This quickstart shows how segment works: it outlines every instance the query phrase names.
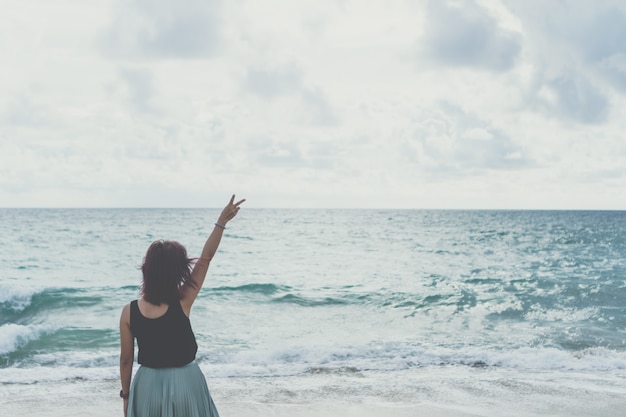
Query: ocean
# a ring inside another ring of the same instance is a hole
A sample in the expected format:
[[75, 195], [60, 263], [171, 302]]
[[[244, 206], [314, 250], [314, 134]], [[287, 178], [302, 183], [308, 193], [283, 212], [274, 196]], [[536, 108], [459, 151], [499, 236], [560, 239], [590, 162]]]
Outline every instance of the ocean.
[[[509, 211], [250, 209], [245, 206], [229, 226], [190, 316], [199, 346], [197, 360], [204, 372], [216, 404], [224, 416], [277, 406], [286, 415], [329, 415], [331, 408], [338, 415], [356, 415], [361, 410], [378, 410], [376, 415], [569, 416], [626, 416], [626, 212], [578, 211]], [[177, 240], [186, 246], [191, 256], [198, 256], [219, 209], [0, 209], [0, 415], [120, 415], [118, 318], [123, 305], [138, 297], [141, 261], [149, 244], [156, 239]]]

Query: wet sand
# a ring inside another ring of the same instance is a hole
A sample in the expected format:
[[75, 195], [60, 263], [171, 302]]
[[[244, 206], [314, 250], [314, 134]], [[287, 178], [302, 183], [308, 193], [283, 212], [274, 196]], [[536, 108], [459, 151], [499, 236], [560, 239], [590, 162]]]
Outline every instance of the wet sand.
[[[623, 374], [596, 379], [588, 375], [575, 373], [545, 373], [526, 374], [498, 369], [442, 368], [393, 373], [402, 377], [395, 380], [384, 380], [390, 375], [362, 373], [357, 375], [313, 375], [306, 377], [236, 378], [208, 379], [209, 387], [221, 417], [378, 417], [383, 416], [406, 417], [422, 416], [437, 417], [546, 417], [623, 417], [626, 404], [626, 390]], [[74, 381], [27, 384], [0, 384], [0, 415], [15, 417], [66, 417], [70, 416], [111, 417], [123, 415], [118, 380], [99, 381], [73, 380]], [[386, 391], [379, 390], [384, 383]]]

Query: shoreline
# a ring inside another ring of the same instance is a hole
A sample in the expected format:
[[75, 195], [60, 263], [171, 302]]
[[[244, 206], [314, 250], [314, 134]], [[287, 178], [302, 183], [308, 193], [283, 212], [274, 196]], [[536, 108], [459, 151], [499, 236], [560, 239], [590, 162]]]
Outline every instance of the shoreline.
[[[317, 375], [257, 378], [253, 377], [207, 378], [210, 390], [221, 417], [251, 417], [255, 416], [300, 417], [326, 416], [331, 417], [393, 415], [399, 417], [426, 415], [434, 417], [500, 417], [505, 414], [520, 417], [549, 416], [554, 417], [620, 417], [626, 404], [626, 371], [604, 375], [597, 373], [518, 372], [510, 369], [484, 369], [449, 367], [384, 372], [365, 372], [349, 375]], [[119, 380], [96, 381], [74, 380], [65, 382], [22, 384], [3, 384], [0, 389], [0, 409], [3, 415], [15, 417], [39, 416], [43, 417], [82, 416], [101, 417], [122, 416], [122, 402], [119, 397]]]

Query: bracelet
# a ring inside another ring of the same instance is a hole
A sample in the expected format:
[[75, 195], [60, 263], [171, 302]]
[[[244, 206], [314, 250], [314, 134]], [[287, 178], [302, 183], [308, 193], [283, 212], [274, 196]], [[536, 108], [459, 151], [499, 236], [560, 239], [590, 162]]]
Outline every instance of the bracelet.
[[120, 390], [120, 397], [124, 399], [128, 399], [129, 397], [129, 392], [125, 393], [124, 392], [123, 390]]
[[215, 224], [214, 222], [214, 225], [220, 228], [225, 230], [226, 228], [225, 226], [216, 222]]

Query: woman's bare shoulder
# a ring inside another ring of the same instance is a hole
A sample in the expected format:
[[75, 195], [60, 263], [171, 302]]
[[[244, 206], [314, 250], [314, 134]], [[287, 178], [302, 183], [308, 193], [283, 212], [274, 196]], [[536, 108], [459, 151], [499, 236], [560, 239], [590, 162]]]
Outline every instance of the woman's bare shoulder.
[[128, 303], [122, 308], [120, 320], [122, 321], [129, 322], [130, 320], [130, 303]]

